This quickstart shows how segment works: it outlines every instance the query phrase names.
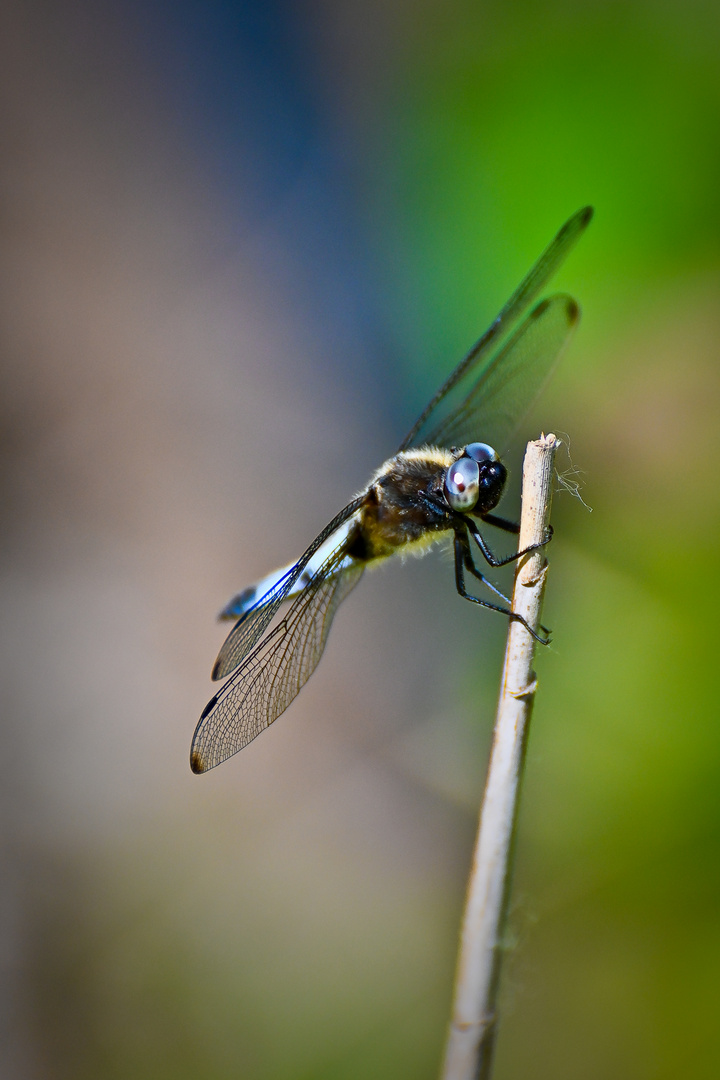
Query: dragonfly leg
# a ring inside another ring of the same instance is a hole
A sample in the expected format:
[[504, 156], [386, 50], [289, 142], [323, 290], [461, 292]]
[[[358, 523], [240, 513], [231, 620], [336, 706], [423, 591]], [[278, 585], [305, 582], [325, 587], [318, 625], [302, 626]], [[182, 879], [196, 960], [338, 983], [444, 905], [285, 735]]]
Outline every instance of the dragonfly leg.
[[[541, 543], [529, 546], [506, 557], [498, 559], [492, 552], [475, 523], [470, 519], [465, 517], [466, 524], [487, 562], [494, 568], [506, 565], [546, 545], [552, 537], [552, 529], [548, 526], [545, 539]], [[490, 524], [497, 523], [491, 519]], [[488, 520], [487, 516], [484, 520]]]
[[513, 612], [510, 609], [478, 598], [468, 593], [465, 584], [464, 570], [467, 570], [509, 604], [511, 602], [475, 567], [466, 530], [457, 529], [455, 533], [454, 543], [456, 588], [460, 596], [467, 600], [505, 615], [522, 623], [534, 639], [540, 643], [546, 645], [550, 644], [550, 631], [542, 625], [541, 630], [545, 633], [546, 637], [539, 636], [521, 615]]
[[489, 513], [482, 515], [482, 520], [486, 523], [498, 528], [504, 531], [515, 534], [519, 533], [520, 527], [518, 523], [509, 520], [493, 514]]
[[[510, 599], [483, 574], [477, 568], [474, 563], [469, 543], [466, 537], [461, 541], [462, 549], [462, 570], [467, 571], [488, 588], [507, 604], [510, 605]], [[456, 550], [456, 584], [457, 582], [457, 548]]]

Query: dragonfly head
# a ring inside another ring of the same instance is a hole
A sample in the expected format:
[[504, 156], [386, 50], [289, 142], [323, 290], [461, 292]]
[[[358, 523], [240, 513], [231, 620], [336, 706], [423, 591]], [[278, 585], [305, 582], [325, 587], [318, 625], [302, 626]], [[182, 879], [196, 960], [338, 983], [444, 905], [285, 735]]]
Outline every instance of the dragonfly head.
[[507, 477], [507, 471], [493, 448], [483, 443], [473, 443], [466, 445], [447, 470], [444, 482], [444, 495], [447, 502], [452, 509], [460, 513], [484, 514], [490, 512], [499, 502]]

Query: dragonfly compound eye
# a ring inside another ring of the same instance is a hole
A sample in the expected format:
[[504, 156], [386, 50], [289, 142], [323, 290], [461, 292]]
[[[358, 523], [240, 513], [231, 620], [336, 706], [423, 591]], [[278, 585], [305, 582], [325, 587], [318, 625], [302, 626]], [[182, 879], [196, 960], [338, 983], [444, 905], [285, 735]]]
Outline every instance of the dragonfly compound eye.
[[477, 462], [469, 457], [461, 457], [448, 468], [445, 478], [444, 489], [446, 499], [452, 509], [464, 513], [473, 509], [477, 502], [479, 494], [479, 467]]
[[486, 443], [477, 442], [466, 445], [464, 454], [477, 462], [494, 461], [498, 461], [498, 456], [494, 449]]

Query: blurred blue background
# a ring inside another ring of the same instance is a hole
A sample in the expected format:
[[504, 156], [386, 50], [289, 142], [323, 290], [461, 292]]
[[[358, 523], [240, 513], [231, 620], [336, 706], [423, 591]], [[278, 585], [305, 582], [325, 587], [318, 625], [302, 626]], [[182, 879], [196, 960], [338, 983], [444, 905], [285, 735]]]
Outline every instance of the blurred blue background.
[[[556, 496], [546, 621], [555, 631], [553, 648], [537, 659], [541, 682], [527, 760], [496, 1066], [497, 1078], [717, 1078], [720, 947], [720, 739], [713, 659], [717, 640], [717, 482], [720, 88], [718, 8], [713, 4], [411, 3], [156, 3], [8, 0], [0, 16], [2, 415], [4, 722], [1, 979], [6, 1002], [1, 1074], [15, 1078], [427, 1078], [437, 1075], [449, 1009], [459, 921], [484, 776], [503, 646], [503, 622], [456, 599], [450, 561], [437, 556], [369, 573], [338, 616], [323, 664], [290, 712], [239, 757], [204, 778], [189, 774], [188, 740], [210, 693], [209, 670], [224, 633], [213, 616], [234, 591], [297, 555], [394, 448], [425, 401], [494, 315], [566, 217], [590, 201], [597, 217], [555, 282], [581, 301], [582, 327], [523, 436], [567, 432], [591, 514], [565, 492]], [[508, 459], [517, 476], [521, 446]]]

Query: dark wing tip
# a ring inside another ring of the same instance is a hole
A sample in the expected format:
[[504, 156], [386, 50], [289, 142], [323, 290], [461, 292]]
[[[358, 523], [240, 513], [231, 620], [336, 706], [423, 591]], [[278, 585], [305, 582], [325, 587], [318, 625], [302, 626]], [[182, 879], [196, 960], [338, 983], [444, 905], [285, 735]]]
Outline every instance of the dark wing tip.
[[200, 774], [206, 771], [206, 766], [201, 755], [198, 750], [192, 749], [190, 757], [190, 765], [191, 769], [194, 774]]
[[561, 241], [566, 239], [571, 234], [575, 239], [571, 240], [572, 245], [590, 222], [594, 214], [594, 208], [588, 205], [575, 213], [567, 220], [560, 230], [555, 241]]
[[565, 298], [566, 315], [569, 326], [573, 326], [577, 324], [580, 318], [581, 311], [579, 305], [575, 299], [569, 296]]
[[[212, 670], [211, 677], [212, 681], [218, 681], [222, 676], [222, 666], [221, 655], [219, 655], [215, 662]], [[204, 715], [207, 713], [203, 713], [203, 717]]]
[[580, 231], [584, 230], [590, 222], [594, 214], [594, 207], [588, 205], [579, 210], [571, 216], [561, 230], [562, 233], [579, 230]]
[[573, 297], [566, 294], [555, 294], [540, 301], [532, 310], [528, 318], [528, 322], [536, 320], [542, 317], [552, 305], [558, 312], [562, 306], [568, 326], [572, 327], [579, 321], [580, 315], [580, 309], [578, 304]]
[[190, 765], [192, 772], [197, 774], [206, 772], [210, 767], [207, 761], [203, 756], [200, 750], [195, 745], [199, 728], [203, 721], [214, 708], [218, 700], [218, 696], [216, 693], [210, 700], [204, 709], [199, 719], [190, 753]]

